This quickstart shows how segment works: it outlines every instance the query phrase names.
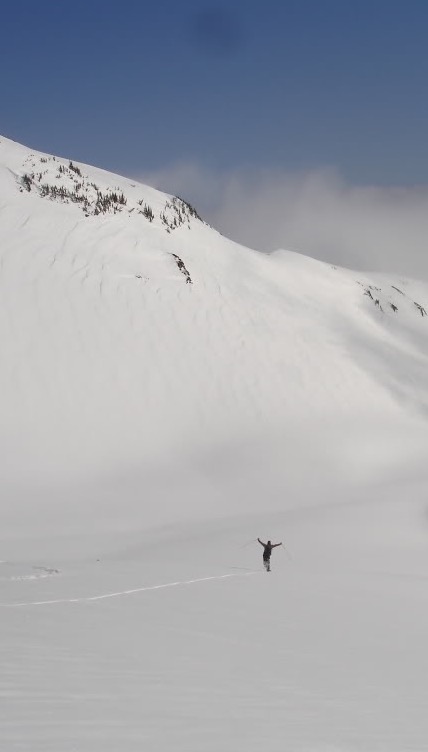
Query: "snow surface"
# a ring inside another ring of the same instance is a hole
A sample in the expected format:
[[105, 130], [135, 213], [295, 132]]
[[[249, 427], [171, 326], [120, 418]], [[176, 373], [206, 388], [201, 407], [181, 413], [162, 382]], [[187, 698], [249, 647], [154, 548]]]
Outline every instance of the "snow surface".
[[[267, 256], [239, 246], [210, 228], [184, 203], [148, 187], [89, 166], [35, 152], [0, 137], [0, 405], [0, 559], [0, 749], [38, 752], [207, 751], [421, 752], [427, 748], [428, 531], [427, 527], [428, 287], [425, 283], [340, 269], [284, 250]], [[273, 551], [271, 574], [263, 572], [257, 536], [284, 541], [287, 547]]]

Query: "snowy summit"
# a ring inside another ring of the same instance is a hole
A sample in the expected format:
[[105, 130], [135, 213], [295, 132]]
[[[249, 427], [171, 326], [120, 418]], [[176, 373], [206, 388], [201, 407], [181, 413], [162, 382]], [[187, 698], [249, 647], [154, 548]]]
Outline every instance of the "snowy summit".
[[[3, 665], [1, 678], [0, 747], [38, 752], [114, 752], [146, 749], [225, 752], [268, 748], [272, 751], [418, 752], [426, 747], [428, 724], [424, 711], [428, 614], [425, 591], [428, 559], [425, 501], [428, 391], [428, 285], [417, 281], [338, 268], [286, 250], [263, 254], [235, 244], [210, 227], [187, 201], [74, 160], [38, 153], [0, 136], [0, 392], [1, 408], [0, 595]], [[269, 576], [263, 569], [258, 538], [285, 542], [274, 552]]]

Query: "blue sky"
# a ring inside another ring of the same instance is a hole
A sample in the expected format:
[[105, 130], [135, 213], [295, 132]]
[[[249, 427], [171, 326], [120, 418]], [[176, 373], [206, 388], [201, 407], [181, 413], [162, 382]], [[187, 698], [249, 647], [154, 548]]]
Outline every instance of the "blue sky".
[[80, 0], [68, 3], [18, 0], [2, 3], [0, 61], [0, 133], [35, 148], [72, 157], [122, 173], [136, 175], [188, 160], [214, 172], [246, 169], [303, 170], [332, 166], [350, 181], [382, 185], [424, 183], [428, 172], [428, 153], [426, 148], [428, 57], [427, 50], [428, 2], [389, 0], [303, 0], [288, 2], [241, 0], [218, 3], [201, 0], [155, 0], [151, 2]]
[[235, 240], [262, 250], [290, 248], [327, 261], [357, 268], [388, 270], [428, 278], [428, 151], [426, 147], [428, 112], [428, 2], [417, 0], [227, 0], [120, 0], [75, 0], [69, 3], [43, 0], [6, 0], [2, 3], [0, 61], [0, 133], [28, 146], [127, 175], [190, 200], [213, 226]]

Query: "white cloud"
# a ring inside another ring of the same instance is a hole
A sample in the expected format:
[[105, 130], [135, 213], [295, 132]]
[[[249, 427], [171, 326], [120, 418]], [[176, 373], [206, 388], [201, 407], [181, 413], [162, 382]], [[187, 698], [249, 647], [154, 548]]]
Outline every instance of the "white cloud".
[[333, 170], [321, 170], [300, 174], [290, 174], [265, 170], [224, 173], [211, 172], [196, 165], [184, 163], [140, 176], [143, 181], [169, 192], [178, 194], [189, 200], [211, 224], [224, 234], [246, 245], [265, 251], [281, 248], [296, 250], [319, 259], [355, 268], [370, 270], [393, 271], [409, 276], [428, 276], [428, 187], [396, 187], [358, 186], [347, 183]]

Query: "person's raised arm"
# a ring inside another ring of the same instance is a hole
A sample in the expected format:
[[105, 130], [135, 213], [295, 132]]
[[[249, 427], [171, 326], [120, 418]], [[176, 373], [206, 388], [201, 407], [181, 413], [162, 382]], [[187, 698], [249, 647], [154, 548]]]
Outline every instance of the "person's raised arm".
[[273, 548], [284, 545], [281, 543], [283, 542], [281, 542], [277, 544], [273, 544], [272, 547]]
[[265, 544], [258, 538], [257, 537], [258, 542], [264, 547], [267, 545]]

